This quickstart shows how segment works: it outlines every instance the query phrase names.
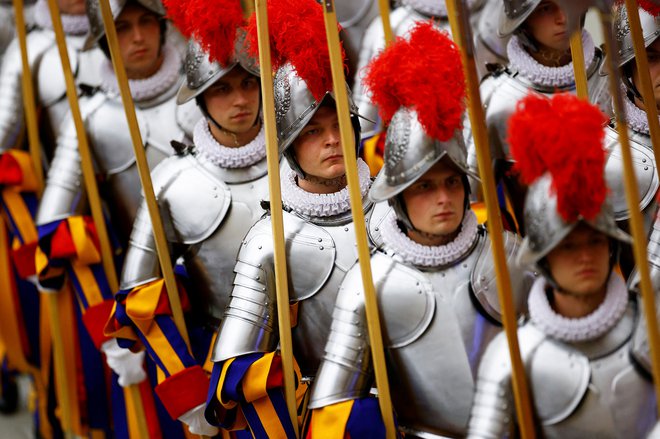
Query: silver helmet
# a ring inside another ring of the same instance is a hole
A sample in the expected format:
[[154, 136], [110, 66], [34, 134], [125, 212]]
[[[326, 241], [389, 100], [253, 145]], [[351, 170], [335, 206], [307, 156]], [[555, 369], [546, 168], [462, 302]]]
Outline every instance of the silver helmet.
[[536, 265], [551, 251], [574, 229], [582, 222], [613, 239], [625, 243], [631, 243], [630, 236], [617, 227], [612, 209], [607, 199], [602, 205], [601, 210], [593, 220], [587, 220], [582, 217], [572, 222], [566, 222], [558, 212], [556, 191], [552, 189], [552, 178], [550, 174], [546, 173], [529, 186], [524, 209], [524, 216], [527, 234], [523, 241], [518, 257], [519, 263], [525, 265]]
[[[626, 7], [622, 4], [614, 7], [614, 33], [618, 43], [618, 67], [622, 67], [635, 58], [632, 37]], [[656, 17], [650, 14], [642, 8], [638, 8], [645, 47], [649, 47], [660, 35], [660, 16]]]
[[260, 72], [257, 60], [249, 55], [244, 49], [245, 33], [241, 32], [236, 39], [234, 53], [234, 57], [228, 65], [223, 67], [218, 62], [210, 60], [209, 55], [195, 40], [191, 39], [188, 44], [185, 60], [186, 80], [179, 90], [177, 97], [177, 103], [181, 105], [201, 95], [204, 91], [239, 65], [245, 70], [251, 74], [258, 77], [260, 76]]
[[440, 141], [427, 135], [421, 123], [415, 110], [405, 107], [401, 107], [392, 118], [386, 135], [383, 167], [373, 183], [369, 192], [369, 198], [375, 202], [388, 201], [395, 211], [397, 218], [403, 222], [406, 227], [414, 229], [406, 210], [398, 195], [413, 184], [438, 162], [444, 158], [448, 158], [454, 166], [464, 174], [479, 180], [479, 177], [470, 170], [467, 163], [467, 151], [461, 129], [457, 128], [451, 138], [446, 141]]
[[[321, 99], [317, 100], [311, 92], [304, 80], [298, 76], [292, 64], [288, 63], [277, 69], [274, 81], [274, 92], [277, 132], [279, 151], [287, 160], [291, 168], [299, 175], [304, 178], [305, 174], [299, 165], [290, 147], [303, 129], [307, 125], [326, 99], [336, 100], [333, 91], [327, 91]], [[360, 125], [358, 119], [358, 110], [352, 99], [349, 88], [349, 106], [355, 137], [356, 149], [359, 145], [360, 133]]]
[[[86, 0], [86, 12], [89, 22], [89, 30], [82, 50], [89, 50], [94, 47], [97, 43], [105, 34], [105, 30], [99, 0]], [[164, 17], [166, 12], [162, 4], [159, 0], [131, 0], [160, 16]], [[123, 10], [129, 0], [111, 0], [109, 1], [113, 17], [116, 20]]]
[[503, 37], [513, 34], [526, 20], [541, 2], [541, 0], [503, 0], [503, 5], [504, 13], [499, 14], [498, 36]]

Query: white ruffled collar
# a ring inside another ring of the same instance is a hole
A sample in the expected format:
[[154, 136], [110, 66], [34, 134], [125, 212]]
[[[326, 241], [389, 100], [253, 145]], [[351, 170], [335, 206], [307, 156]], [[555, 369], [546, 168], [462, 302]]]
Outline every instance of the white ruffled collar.
[[650, 135], [650, 131], [646, 112], [638, 107], [626, 97], [626, 90], [622, 85], [623, 98], [624, 103], [626, 118], [629, 126], [632, 130], [646, 135]]
[[[307, 192], [298, 186], [296, 180], [297, 174], [292, 170], [288, 170], [282, 177], [282, 196], [283, 204], [295, 212], [302, 215], [312, 217], [327, 217], [341, 214], [350, 210], [350, 202], [348, 188], [346, 187], [337, 192], [326, 194], [319, 194]], [[371, 184], [370, 171], [368, 166], [362, 159], [358, 159], [358, 174], [360, 186], [360, 191], [363, 198], [366, 195]]]
[[[446, 4], [444, 0], [403, 0], [402, 4], [412, 7], [415, 10], [427, 16], [438, 17], [447, 17], [448, 15]], [[468, 0], [468, 9], [472, 9], [477, 0]]]
[[582, 342], [592, 340], [602, 336], [613, 328], [619, 321], [625, 312], [628, 302], [628, 290], [624, 281], [619, 275], [612, 273], [608, 282], [605, 300], [593, 313], [581, 318], [567, 318], [556, 313], [550, 305], [546, 292], [546, 280], [542, 277], [536, 280], [531, 289], [528, 301], [530, 319], [534, 325], [547, 335], [565, 342]]
[[428, 246], [420, 244], [414, 241], [403, 232], [398, 225], [396, 216], [394, 212], [390, 212], [383, 222], [381, 227], [382, 237], [386, 250], [394, 253], [406, 263], [424, 267], [438, 267], [448, 265], [462, 258], [469, 252], [477, 238], [478, 230], [478, 224], [476, 216], [472, 210], [466, 210], [458, 236], [451, 242], [445, 245], [437, 246]]
[[[180, 77], [181, 63], [181, 54], [170, 44], [165, 44], [162, 49], [163, 53], [163, 62], [158, 71], [148, 78], [140, 79], [129, 79], [129, 85], [133, 99], [138, 102], [152, 99], [160, 95], [171, 88], [177, 81]], [[119, 88], [114, 70], [110, 60], [106, 60], [102, 63], [101, 70], [101, 89], [110, 94], [119, 95]]]
[[[535, 84], [548, 87], [566, 87], [574, 84], [575, 80], [573, 68], [573, 62], [561, 67], [550, 67], [542, 65], [533, 58], [522, 45], [520, 40], [515, 34], [510, 38], [507, 48], [507, 53], [510, 68], [523, 76]], [[589, 33], [585, 30], [582, 30], [582, 38], [585, 66], [590, 67], [595, 57], [595, 45]]]
[[261, 161], [266, 157], [265, 134], [264, 124], [254, 139], [246, 145], [238, 147], [230, 147], [220, 144], [212, 135], [206, 118], [201, 118], [195, 126], [193, 133], [193, 141], [197, 152], [214, 164], [222, 168], [245, 168]]
[[[69, 35], [83, 35], [87, 33], [89, 28], [89, 23], [86, 15], [84, 14], [79, 15], [61, 14], [61, 19], [64, 32]], [[53, 28], [52, 21], [50, 15], [50, 11], [46, 0], [38, 0], [35, 5], [34, 10], [34, 19], [37, 25], [42, 28], [52, 30]]]

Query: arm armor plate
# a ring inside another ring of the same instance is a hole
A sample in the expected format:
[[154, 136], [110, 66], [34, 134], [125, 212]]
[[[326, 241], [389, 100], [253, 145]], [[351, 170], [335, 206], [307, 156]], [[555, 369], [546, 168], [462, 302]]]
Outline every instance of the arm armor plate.
[[[191, 245], [202, 241], [213, 233], [225, 217], [231, 204], [231, 192], [226, 184], [210, 175], [192, 155], [170, 157], [159, 164], [153, 171], [153, 181], [168, 241], [172, 243]], [[132, 230], [121, 279], [121, 289], [126, 290], [156, 279], [160, 276], [159, 264], [150, 220], [144, 199], [140, 207]]]
[[[22, 92], [22, 66], [21, 55], [18, 40], [14, 39], [7, 49], [3, 58], [2, 67], [0, 71], [0, 153], [14, 146], [24, 126], [24, 112]], [[41, 59], [45, 51], [54, 44], [54, 39], [43, 31], [34, 31], [27, 34], [28, 60], [32, 72]]]

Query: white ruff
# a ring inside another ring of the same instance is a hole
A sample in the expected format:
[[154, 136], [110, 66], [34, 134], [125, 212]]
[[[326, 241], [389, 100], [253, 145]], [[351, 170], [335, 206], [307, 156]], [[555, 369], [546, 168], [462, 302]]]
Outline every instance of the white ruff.
[[647, 113], [638, 107], [625, 96], [626, 94], [625, 88], [622, 86], [623, 98], [626, 116], [629, 127], [636, 132], [650, 135]]
[[581, 318], [567, 318], [558, 314], [552, 309], [546, 294], [546, 281], [542, 277], [536, 280], [531, 289], [528, 301], [529, 313], [532, 322], [544, 333], [554, 338], [568, 342], [582, 342], [595, 339], [605, 334], [615, 326], [623, 315], [627, 307], [628, 299], [628, 291], [625, 283], [619, 275], [613, 273], [608, 282], [605, 300], [593, 313]]
[[[440, 17], [447, 17], [448, 14], [445, 2], [442, 0], [403, 0], [402, 3], [403, 5], [407, 5], [427, 16]], [[474, 4], [478, 0], [468, 0], [468, 8], [472, 9]]]
[[[284, 205], [291, 209], [295, 212], [306, 216], [317, 217], [327, 217], [341, 214], [350, 210], [350, 202], [348, 188], [346, 187], [337, 192], [326, 194], [321, 194], [311, 193], [304, 190], [297, 185], [296, 180], [297, 175], [294, 171], [290, 170], [282, 176], [282, 198]], [[370, 171], [367, 165], [362, 159], [358, 159], [358, 174], [360, 186], [360, 192], [363, 198], [365, 196], [371, 184]]]
[[193, 139], [196, 151], [217, 166], [224, 168], [243, 168], [248, 167], [263, 160], [266, 155], [265, 140], [265, 132], [263, 123], [257, 136], [249, 143], [240, 147], [228, 147], [219, 143], [212, 135], [209, 128], [207, 118], [201, 118], [194, 128]]
[[467, 210], [462, 221], [461, 230], [455, 239], [446, 245], [434, 246], [428, 246], [417, 243], [405, 234], [398, 226], [396, 216], [393, 211], [388, 215], [381, 226], [382, 238], [386, 248], [402, 258], [404, 262], [417, 266], [434, 267], [448, 265], [462, 257], [472, 248], [478, 233], [478, 224], [476, 216], [473, 211]]
[[[66, 34], [73, 35], [82, 35], [88, 32], [89, 24], [86, 14], [75, 15], [69, 14], [60, 14], [63, 29]], [[53, 27], [50, 15], [50, 11], [46, 0], [38, 0], [35, 5], [34, 14], [36, 24], [42, 28], [52, 30]]]
[[[513, 35], [510, 40], [507, 46], [507, 54], [509, 61], [509, 65], [511, 69], [518, 72], [533, 83], [543, 86], [554, 87], [563, 87], [572, 85], [575, 81], [572, 61], [567, 65], [560, 67], [551, 67], [545, 66], [536, 61], [525, 49], [517, 36]], [[584, 57], [586, 66], [591, 66], [595, 56], [595, 47], [592, 39], [589, 33], [584, 29], [582, 33], [582, 38]]]
[[[158, 71], [148, 78], [140, 79], [129, 79], [129, 85], [133, 99], [137, 101], [142, 101], [151, 99], [160, 95], [173, 86], [180, 77], [181, 63], [181, 55], [173, 46], [167, 44], [162, 48], [163, 54], [163, 61], [161, 66]], [[110, 94], [119, 95], [119, 89], [115, 73], [110, 60], [105, 60], [101, 67], [101, 88]]]

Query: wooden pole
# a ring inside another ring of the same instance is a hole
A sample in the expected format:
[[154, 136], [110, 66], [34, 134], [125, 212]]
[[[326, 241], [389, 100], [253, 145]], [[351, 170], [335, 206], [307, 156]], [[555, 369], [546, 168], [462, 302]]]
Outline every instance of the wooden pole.
[[110, 6], [109, 0], [99, 0], [108, 44], [122, 99], [128, 122], [139, 174], [152, 225], [159, 260], [165, 283], [174, 321], [186, 344], [190, 345], [171, 259], [159, 209], [153, 188], [150, 172], [137, 120], [132, 96], [129, 88], [128, 81], [121, 56], [116, 30]]
[[469, 19], [462, 0], [447, 0], [448, 14], [456, 40], [461, 39], [459, 45], [467, 82], [468, 98], [468, 108], [476, 149], [479, 169], [487, 212], [487, 226], [492, 245], [499, 300], [502, 310], [502, 321], [507, 339], [512, 369], [512, 384], [517, 417], [520, 426], [521, 434], [524, 439], [535, 438], [535, 433], [528, 387], [525, 375], [525, 371], [520, 354], [517, 333], [517, 317], [511, 294], [511, 283], [503, 243], [503, 230], [500, 211], [496, 192], [484, 112], [479, 91], [479, 81], [476, 69]]
[[278, 326], [282, 361], [285, 397], [292, 424], [297, 438], [299, 434], [295, 393], [295, 378], [288, 287], [287, 269], [281, 195], [277, 130], [275, 117], [274, 90], [272, 72], [267, 5], [267, 0], [255, 0], [255, 5], [258, 33], [259, 61], [261, 68], [261, 80], [264, 124], [265, 126], [271, 217], [274, 245], [274, 261], [278, 319]]
[[589, 97], [588, 86], [588, 81], [586, 71], [582, 40], [582, 29], [578, 28], [570, 37], [570, 46], [574, 72], [577, 96], [582, 99], [588, 101]]
[[389, 0], [378, 0], [379, 10], [382, 22], [385, 40], [385, 44], [386, 48], [394, 39], [390, 19], [390, 11]]
[[[100, 245], [102, 263], [110, 290], [114, 292], [119, 291], [119, 286], [112, 247], [109, 237], [103, 213], [101, 198], [99, 192], [90, 149], [77, 95], [77, 89], [71, 67], [58, 4], [56, 0], [48, 0], [48, 4], [60, 57], [66, 86], [66, 92], [72, 116], [76, 130], [81, 161], [81, 165], [86, 193], [90, 204], [90, 208]], [[135, 413], [127, 413], [127, 415], [135, 417], [139, 433], [143, 437], [149, 436], [143, 402], [137, 384], [125, 388], [125, 395], [135, 409]]]
[[[640, 287], [647, 327], [653, 374], [657, 379], [653, 380], [656, 395], [660, 395], [660, 361], [660, 340], [658, 336], [658, 323], [656, 317], [656, 307], [654, 291], [651, 281], [647, 257], [647, 239], [639, 206], [638, 186], [634, 171], [622, 94], [619, 86], [621, 78], [617, 65], [617, 50], [612, 30], [611, 11], [599, 11], [603, 30], [607, 57], [610, 91], [613, 97], [616, 125], [620, 143], [624, 169], [624, 180], [626, 197], [630, 216], [629, 222], [633, 239], [633, 248], [635, 260], [640, 279]], [[636, 26], [638, 31], [641, 29], [636, 5], [626, 0], [631, 30]], [[655, 107], [655, 101], [651, 92], [646, 101], [651, 105], [646, 105], [647, 109]], [[643, 70], [639, 67], [640, 74], [649, 72], [648, 67]], [[650, 124], [657, 123], [657, 111], [654, 119]], [[660, 417], [660, 406], [657, 406], [658, 413]], [[641, 52], [646, 53], [642, 46]], [[657, 143], [654, 148], [658, 147]]]
[[340, 128], [340, 132], [352, 213], [356, 236], [356, 241], [365, 297], [365, 303], [367, 322], [380, 408], [385, 425], [387, 438], [392, 439], [396, 437], [396, 431], [390, 394], [390, 390], [386, 366], [379, 314], [371, 267], [371, 258], [363, 209], [363, 204], [357, 171], [357, 163], [354, 138], [351, 125], [348, 99], [338, 27], [334, 5], [334, 0], [324, 0], [324, 18], [330, 58], [333, 82], [333, 88], [335, 95]]
[[29, 150], [38, 184], [37, 195], [40, 195], [43, 188], [43, 172], [41, 160], [41, 150], [34, 90], [27, 51], [27, 33], [24, 15], [24, 0], [13, 0], [16, 26], [16, 32], [21, 54], [22, 68], [22, 87], [24, 108], [29, 146]]

